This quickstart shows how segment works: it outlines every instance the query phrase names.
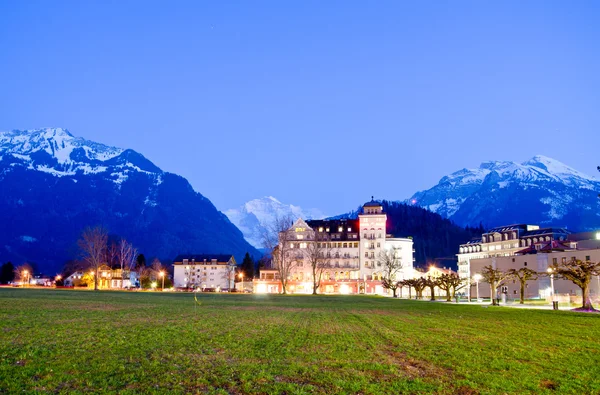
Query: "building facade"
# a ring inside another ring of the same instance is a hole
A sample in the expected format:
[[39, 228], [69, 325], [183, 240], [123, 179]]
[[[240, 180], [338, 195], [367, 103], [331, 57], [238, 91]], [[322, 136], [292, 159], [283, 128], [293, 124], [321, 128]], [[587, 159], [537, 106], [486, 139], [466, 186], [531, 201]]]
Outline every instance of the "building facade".
[[173, 280], [175, 288], [191, 288], [205, 290], [212, 290], [219, 291], [233, 289], [234, 285], [236, 262], [233, 255], [213, 254], [202, 254], [198, 255], [181, 255], [176, 258], [173, 263], [174, 269]]
[[[494, 228], [482, 234], [481, 238], [474, 239], [466, 243], [459, 246], [458, 261], [458, 273], [460, 277], [467, 278], [471, 285], [472, 281], [471, 260], [513, 256], [527, 248], [534, 249], [541, 249], [546, 243], [554, 241], [566, 241], [571, 232], [562, 228], [541, 228], [537, 225], [519, 224]], [[472, 286], [466, 287], [469, 293]]]
[[[460, 246], [458, 257], [459, 265], [459, 275], [470, 279], [469, 293], [471, 297], [489, 298], [491, 291], [489, 284], [474, 281], [474, 276], [482, 272], [483, 268], [487, 266], [505, 272], [511, 269], [527, 268], [541, 274], [536, 279], [528, 281], [525, 291], [525, 298], [533, 298], [550, 299], [553, 291], [565, 297], [580, 295], [580, 289], [571, 281], [550, 276], [547, 271], [554, 264], [575, 260], [596, 262], [600, 261], [600, 232], [578, 233], [574, 234], [563, 228], [540, 228], [534, 225], [512, 225], [493, 229], [483, 234], [481, 240], [474, 240]], [[503, 295], [509, 299], [518, 299], [520, 295], [520, 282], [511, 278], [501, 283], [494, 296]], [[600, 286], [600, 277], [593, 277], [590, 289], [592, 295], [599, 296]]]
[[[365, 204], [357, 219], [317, 220], [306, 221], [299, 219], [287, 230], [280, 233], [278, 247], [286, 256], [287, 261], [290, 266], [287, 291], [291, 293], [313, 293], [313, 264], [316, 254], [320, 257], [318, 274], [320, 280], [319, 293], [345, 294], [352, 293], [387, 294], [381, 285], [381, 279], [384, 274], [384, 266], [381, 261], [382, 254], [393, 254], [394, 258], [403, 267], [395, 275], [396, 281], [413, 277], [413, 241], [409, 238], [396, 238], [386, 234], [387, 217], [380, 203], [372, 201]], [[279, 270], [275, 269], [262, 270], [254, 285], [255, 292], [266, 292], [277, 293], [282, 292], [282, 287]]]

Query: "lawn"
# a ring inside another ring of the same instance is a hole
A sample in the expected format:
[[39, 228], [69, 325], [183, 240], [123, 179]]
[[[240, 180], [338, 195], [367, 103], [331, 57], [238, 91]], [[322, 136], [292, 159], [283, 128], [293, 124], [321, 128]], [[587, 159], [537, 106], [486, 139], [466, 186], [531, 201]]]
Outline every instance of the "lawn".
[[309, 394], [362, 394], [434, 393], [447, 394], [600, 393], [600, 315], [555, 311], [527, 310], [403, 300], [365, 296], [309, 296], [198, 294], [199, 305], [194, 302], [193, 294], [175, 293], [95, 292], [91, 291], [0, 289], [0, 393], [52, 392], [57, 393], [89, 392], [120, 393]]

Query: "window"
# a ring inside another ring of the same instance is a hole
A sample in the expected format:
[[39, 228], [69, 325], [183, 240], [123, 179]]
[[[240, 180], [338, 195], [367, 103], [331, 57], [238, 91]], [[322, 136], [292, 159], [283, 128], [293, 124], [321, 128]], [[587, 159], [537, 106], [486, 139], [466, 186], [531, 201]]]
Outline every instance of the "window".
[[338, 232], [342, 232], [343, 230], [344, 229], [340, 226], [339, 228], [338, 226]]
[[512, 258], [512, 262], [515, 262], [515, 258]]
[[527, 262], [524, 262], [524, 266], [526, 267], [527, 266]]
[[585, 256], [585, 260], [588, 261], [590, 261], [590, 256]]
[[303, 249], [307, 248], [307, 243], [303, 242], [302, 244], [301, 242], [299, 248]]
[[380, 243], [378, 241], [377, 245], [378, 249], [380, 247]]
[[329, 232], [330, 230], [330, 228], [326, 228], [326, 232]]
[[296, 237], [299, 241], [300, 240], [304, 239], [304, 236], [302, 235], [296, 235]]
[[321, 232], [323, 232], [323, 227], [319, 227], [318, 231]]
[[294, 243], [290, 243], [290, 248], [294, 249], [292, 248], [294, 248]]
[[365, 252], [365, 258], [368, 258], [368, 252]]
[[349, 226], [347, 229], [348, 232], [351, 232], [351, 228]]
[[557, 264], [557, 258], [553, 258], [552, 260], [553, 264]]

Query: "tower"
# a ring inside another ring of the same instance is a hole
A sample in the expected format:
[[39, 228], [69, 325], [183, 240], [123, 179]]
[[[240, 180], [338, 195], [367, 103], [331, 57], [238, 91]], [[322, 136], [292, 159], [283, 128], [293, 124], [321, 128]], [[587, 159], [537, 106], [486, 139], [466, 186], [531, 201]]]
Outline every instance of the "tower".
[[362, 208], [362, 213], [359, 214], [360, 244], [359, 243], [360, 269], [361, 279], [365, 276], [371, 276], [382, 268], [377, 263], [380, 252], [384, 250], [386, 237], [386, 224], [387, 216], [383, 211], [383, 205], [372, 198], [371, 201], [364, 204]]

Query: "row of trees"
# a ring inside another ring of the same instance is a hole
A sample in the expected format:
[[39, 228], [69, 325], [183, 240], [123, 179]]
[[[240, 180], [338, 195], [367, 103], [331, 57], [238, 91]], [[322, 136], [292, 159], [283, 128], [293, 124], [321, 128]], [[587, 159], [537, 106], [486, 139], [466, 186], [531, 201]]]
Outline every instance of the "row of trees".
[[502, 285], [504, 281], [512, 279], [520, 281], [520, 303], [524, 304], [524, 295], [527, 281], [538, 279], [541, 276], [553, 276], [558, 279], [565, 279], [572, 282], [581, 289], [582, 295], [582, 304], [581, 309], [588, 311], [594, 310], [591, 300], [590, 293], [590, 285], [591, 281], [594, 276], [600, 276], [600, 262], [583, 261], [574, 259], [568, 261], [557, 263], [550, 265], [547, 272], [537, 272], [527, 268], [513, 269], [506, 271], [502, 271], [489, 265], [484, 267], [481, 273], [483, 281], [490, 284], [490, 288], [493, 305], [497, 304], [497, 300], [492, 298], [498, 287]]

